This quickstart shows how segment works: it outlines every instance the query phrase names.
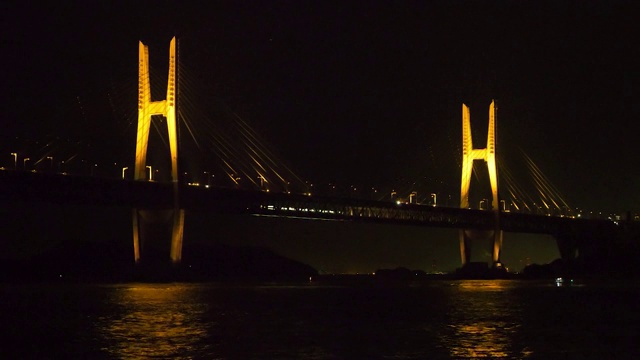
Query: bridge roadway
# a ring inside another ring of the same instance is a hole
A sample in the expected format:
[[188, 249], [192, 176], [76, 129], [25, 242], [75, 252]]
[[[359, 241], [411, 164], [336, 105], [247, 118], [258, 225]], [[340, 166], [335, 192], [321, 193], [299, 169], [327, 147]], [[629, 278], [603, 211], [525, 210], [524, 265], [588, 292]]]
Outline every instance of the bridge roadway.
[[409, 204], [397, 204], [390, 202], [281, 193], [220, 188], [208, 188], [168, 183], [129, 181], [115, 179], [4, 170], [0, 172], [0, 202], [45, 202], [61, 204], [103, 206], [116, 206], [143, 209], [167, 209], [174, 208], [175, 189], [178, 189], [178, 203], [180, 208], [190, 211], [233, 214], [240, 214], [380, 223], [465, 229], [494, 230], [498, 220], [500, 229], [508, 232], [527, 233], [541, 233], [555, 235], [570, 232], [582, 233], [604, 226], [610, 226], [611, 222], [603, 220], [545, 216], [520, 213], [503, 212], [499, 214], [489, 211]]

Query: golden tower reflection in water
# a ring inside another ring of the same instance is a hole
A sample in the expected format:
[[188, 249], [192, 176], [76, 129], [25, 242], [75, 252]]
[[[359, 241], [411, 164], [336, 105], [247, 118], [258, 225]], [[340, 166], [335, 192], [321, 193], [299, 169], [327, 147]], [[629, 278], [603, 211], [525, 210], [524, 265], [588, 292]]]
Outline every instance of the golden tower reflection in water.
[[208, 351], [207, 346], [200, 341], [206, 337], [207, 330], [200, 320], [207, 309], [207, 304], [198, 300], [196, 290], [193, 286], [181, 284], [141, 284], [133, 286], [129, 285], [116, 288], [109, 302], [117, 307], [109, 316], [100, 318], [98, 323], [99, 331], [108, 346], [102, 350], [117, 358], [179, 358], [184, 354], [192, 354], [196, 352]]
[[509, 289], [512, 284], [505, 280], [469, 280], [456, 283], [455, 296], [451, 296], [453, 300], [448, 309], [450, 331], [444, 331], [439, 334], [439, 339], [443, 346], [449, 349], [451, 358], [476, 358], [480, 357], [489, 358], [525, 358], [533, 355], [533, 352], [526, 348], [519, 348], [513, 344], [520, 332], [523, 325], [521, 310], [518, 303], [511, 300], [508, 294]]

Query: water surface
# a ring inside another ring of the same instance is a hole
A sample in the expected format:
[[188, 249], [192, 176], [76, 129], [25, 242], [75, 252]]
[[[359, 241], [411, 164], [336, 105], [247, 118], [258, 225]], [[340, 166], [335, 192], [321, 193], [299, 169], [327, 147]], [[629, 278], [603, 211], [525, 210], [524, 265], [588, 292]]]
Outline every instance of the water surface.
[[352, 285], [342, 286], [307, 284], [121, 284], [117, 285], [49, 284], [1, 285], [3, 342], [0, 358], [182, 359], [397, 359], [528, 358], [546, 359], [565, 358], [639, 358], [640, 352], [636, 344], [640, 339], [640, 287], [633, 284], [579, 284], [569, 287], [558, 287], [552, 282], [497, 280], [448, 281], [442, 280], [399, 286]]

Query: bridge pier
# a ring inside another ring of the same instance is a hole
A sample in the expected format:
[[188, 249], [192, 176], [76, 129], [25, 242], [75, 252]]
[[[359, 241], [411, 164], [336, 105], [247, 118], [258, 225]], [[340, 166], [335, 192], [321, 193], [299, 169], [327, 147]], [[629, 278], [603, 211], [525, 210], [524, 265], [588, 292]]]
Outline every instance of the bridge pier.
[[562, 260], [572, 262], [577, 258], [578, 254], [577, 240], [574, 235], [568, 234], [557, 234], [555, 237], [557, 246]]
[[497, 267], [501, 267], [500, 254], [504, 234], [503, 230], [498, 229], [496, 230], [485, 231], [473, 230], [460, 230], [459, 233], [460, 250], [462, 266], [464, 266], [471, 263], [471, 246], [472, 242], [484, 241], [491, 240], [492, 248], [492, 261], [491, 266], [495, 268]]
[[554, 235], [562, 260], [571, 262], [579, 259], [597, 262], [606, 257], [610, 252], [612, 243], [614, 243], [619, 236], [617, 227], [614, 223], [609, 221], [591, 222], [582, 221], [581, 223], [576, 222], [559, 227]]
[[[174, 264], [181, 263], [185, 212], [184, 209], [166, 209], [162, 210], [152, 209], [134, 209], [132, 210], [133, 230], [133, 237], [134, 259], [136, 264], [140, 263], [142, 259], [148, 259], [148, 262], [165, 262], [167, 258]], [[170, 249], [169, 253], [162, 249]]]

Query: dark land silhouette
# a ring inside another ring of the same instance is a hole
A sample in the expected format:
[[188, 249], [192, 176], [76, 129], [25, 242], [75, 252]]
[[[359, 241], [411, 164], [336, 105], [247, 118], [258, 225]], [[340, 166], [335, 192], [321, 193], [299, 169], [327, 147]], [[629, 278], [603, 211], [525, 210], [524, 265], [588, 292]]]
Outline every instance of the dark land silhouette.
[[322, 282], [344, 284], [375, 282], [385, 284], [434, 279], [554, 279], [559, 277], [575, 279], [623, 279], [640, 278], [640, 267], [636, 264], [640, 253], [640, 242], [637, 235], [633, 238], [597, 253], [581, 255], [572, 260], [558, 259], [548, 264], [531, 264], [518, 274], [490, 268], [486, 263], [474, 263], [450, 273], [440, 274], [427, 274], [423, 270], [400, 267], [393, 269], [377, 269], [374, 274], [341, 275], [321, 274], [312, 267], [301, 262], [283, 257], [265, 247], [241, 247], [216, 243], [210, 244], [185, 244], [182, 263], [178, 265], [171, 264], [168, 255], [153, 249], [148, 249], [145, 258], [138, 264], [134, 263], [131, 245], [83, 241], [63, 241], [45, 251], [26, 258], [1, 260], [1, 282], [90, 282], [109, 283], [132, 282], [167, 282], [174, 281], [193, 282], [226, 281], [232, 282], [241, 281]]
[[185, 261], [178, 265], [171, 264], [168, 255], [152, 250], [147, 251], [147, 257], [138, 264], [134, 263], [132, 250], [130, 246], [99, 242], [75, 241], [64, 241], [44, 252], [28, 258], [3, 260], [2, 265], [2, 281], [7, 282], [30, 282], [53, 281], [76, 282], [99, 282], [110, 283], [140, 281], [146, 282], [191, 281], [308, 281], [309, 277], [317, 274], [316, 270], [305, 264], [280, 256], [266, 248], [248, 247], [237, 247], [221, 244], [201, 245], [203, 244], [185, 245], [183, 252]]

